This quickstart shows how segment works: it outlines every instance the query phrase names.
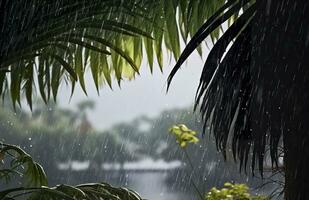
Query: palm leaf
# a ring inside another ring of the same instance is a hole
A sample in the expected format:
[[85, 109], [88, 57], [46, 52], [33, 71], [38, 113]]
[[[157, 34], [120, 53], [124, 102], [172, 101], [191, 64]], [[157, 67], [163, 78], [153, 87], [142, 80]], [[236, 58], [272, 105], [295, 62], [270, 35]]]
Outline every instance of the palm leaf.
[[[92, 73], [97, 90], [105, 82], [111, 87], [114, 78], [119, 82], [125, 78], [132, 79], [139, 70], [143, 56], [143, 46], [145, 47], [151, 72], [153, 67], [153, 61], [156, 57], [161, 70], [163, 69], [163, 58], [162, 49], [165, 45], [177, 60], [179, 56], [180, 48], [180, 38], [178, 34], [180, 29], [184, 40], [196, 31], [197, 27], [203, 23], [218, 6], [224, 5], [224, 1], [209, 2], [209, 6], [203, 1], [197, 1], [193, 4], [185, 0], [165, 1], [167, 0], [154, 1], [148, 0], [144, 1], [128, 0], [125, 4], [120, 0], [107, 0], [99, 1], [91, 0], [86, 3], [80, 0], [76, 1], [67, 0], [59, 2], [48, 0], [41, 2], [35, 0], [10, 2], [5, 0], [1, 4], [1, 18], [3, 22], [0, 28], [1, 32], [0, 39], [0, 86], [4, 86], [8, 81], [9, 90], [4, 87], [0, 87], [0, 93], [4, 95], [4, 91], [9, 91], [15, 104], [22, 97], [16, 90], [24, 90], [28, 100], [29, 105], [35, 86], [30, 87], [29, 74], [23, 76], [19, 79], [7, 79], [6, 73], [19, 74], [18, 69], [30, 68], [29, 63], [39, 71], [38, 76], [32, 78], [32, 83], [38, 82], [38, 89], [43, 100], [47, 102], [52, 90], [56, 98], [57, 88], [61, 81], [71, 82], [74, 93], [75, 81], [79, 81], [82, 88], [86, 92], [84, 77], [88, 67], [92, 67]], [[65, 71], [61, 71], [58, 78], [52, 75], [53, 68], [60, 64]], [[113, 59], [108, 54], [112, 51], [119, 56]], [[206, 11], [202, 13], [198, 3], [201, 2]], [[19, 83], [27, 81], [26, 87], [19, 87]], [[130, 41], [134, 41], [134, 48], [129, 49]], [[76, 58], [76, 56], [83, 56], [83, 62]], [[89, 63], [95, 63], [100, 66], [89, 66]], [[100, 58], [102, 62], [95, 60]]]
[[[233, 15], [241, 9], [243, 4], [248, 2], [251, 0], [246, 0], [248, 1], [241, 1], [234, 5], [233, 6], [234, 1], [229, 1], [211, 17], [202, 25], [186, 46], [170, 74], [169, 78], [168, 79], [168, 89], [172, 79], [181, 66], [185, 61], [200, 44], [214, 31]], [[224, 12], [229, 7], [228, 11]]]
[[[195, 104], [195, 109], [199, 108], [204, 120], [204, 133], [206, 132], [206, 128], [210, 127], [210, 132], [214, 134], [218, 148], [225, 156], [227, 151], [232, 150], [235, 160], [240, 160], [240, 167], [246, 169], [249, 157], [252, 159], [252, 169], [254, 171], [256, 160], [258, 160], [259, 168], [263, 169], [264, 152], [259, 144], [254, 144], [254, 136], [252, 133], [250, 122], [250, 109], [252, 90], [252, 81], [250, 71], [250, 61], [252, 50], [252, 39], [251, 32], [255, 17], [256, 7], [254, 1], [232, 1], [227, 2], [204, 23], [192, 38], [180, 56], [168, 79], [168, 87], [172, 79], [181, 66], [194, 50], [214, 31], [223, 23], [230, 19], [234, 20], [230, 27], [224, 32], [211, 49], [204, 65], [196, 95]], [[251, 147], [253, 147], [253, 156], [249, 156], [250, 152]], [[241, 14], [238, 11], [243, 10]]]

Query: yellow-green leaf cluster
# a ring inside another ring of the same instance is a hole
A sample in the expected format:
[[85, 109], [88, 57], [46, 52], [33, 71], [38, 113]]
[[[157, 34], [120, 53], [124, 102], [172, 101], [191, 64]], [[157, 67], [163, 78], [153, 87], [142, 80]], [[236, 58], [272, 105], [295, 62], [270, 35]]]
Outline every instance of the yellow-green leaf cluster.
[[254, 196], [250, 194], [248, 190], [249, 190], [248, 186], [245, 184], [239, 184], [225, 183], [223, 188], [222, 189], [212, 188], [206, 195], [205, 200], [265, 200], [269, 199], [267, 197], [259, 196]]

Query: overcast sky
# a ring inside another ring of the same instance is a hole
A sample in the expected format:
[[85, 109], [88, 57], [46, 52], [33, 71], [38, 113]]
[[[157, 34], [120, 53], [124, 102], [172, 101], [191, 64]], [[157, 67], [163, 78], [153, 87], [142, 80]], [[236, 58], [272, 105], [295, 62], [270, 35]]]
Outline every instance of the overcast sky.
[[90, 99], [96, 102], [96, 109], [89, 113], [89, 117], [94, 126], [99, 129], [106, 129], [119, 122], [128, 122], [141, 115], [155, 116], [165, 109], [179, 108], [189, 106], [193, 103], [196, 90], [198, 84], [203, 63], [202, 59], [197, 54], [193, 54], [186, 63], [176, 75], [172, 83], [172, 85], [168, 93], [166, 93], [166, 83], [167, 77], [172, 68], [175, 63], [172, 61], [171, 63], [167, 62], [164, 63], [164, 71], [162, 74], [158, 66], [154, 65], [154, 73], [151, 75], [149, 68], [143, 64], [140, 75], [135, 80], [122, 82], [120, 89], [117, 84], [114, 84], [113, 91], [107, 87], [100, 88], [100, 96], [98, 96], [90, 76], [87, 76], [87, 83], [88, 98], [78, 86], [70, 103], [69, 98], [70, 88], [66, 86], [62, 86], [59, 96], [59, 102], [60, 106], [74, 108], [77, 102]]

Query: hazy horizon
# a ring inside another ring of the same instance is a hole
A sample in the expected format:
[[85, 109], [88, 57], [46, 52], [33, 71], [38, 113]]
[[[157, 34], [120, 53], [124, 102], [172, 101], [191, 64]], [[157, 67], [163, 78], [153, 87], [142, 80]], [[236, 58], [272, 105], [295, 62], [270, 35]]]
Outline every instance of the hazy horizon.
[[131, 81], [122, 81], [120, 89], [115, 80], [113, 83], [113, 90], [106, 86], [102, 87], [100, 90], [100, 95], [98, 95], [93, 83], [92, 78], [90, 73], [87, 73], [85, 79], [88, 84], [86, 84], [88, 96], [84, 94], [79, 85], [78, 84], [70, 102], [70, 87], [63, 84], [60, 90], [58, 98], [58, 104], [62, 107], [71, 108], [75, 108], [78, 102], [86, 100], [94, 100], [96, 107], [88, 114], [89, 119], [95, 128], [102, 130], [108, 129], [116, 123], [129, 122], [135, 118], [142, 115], [150, 117], [154, 117], [166, 109], [181, 108], [187, 107], [193, 104], [194, 100], [194, 96], [198, 85], [203, 62], [200, 56], [196, 53], [194, 53], [176, 75], [168, 92], [166, 94], [167, 78], [171, 70], [175, 63], [175, 61], [168, 62], [165, 59], [163, 73], [159, 69], [158, 65], [154, 62], [154, 69], [152, 75], [148, 66], [146, 58], [144, 58], [141, 68], [140, 75], [137, 75], [135, 79]]

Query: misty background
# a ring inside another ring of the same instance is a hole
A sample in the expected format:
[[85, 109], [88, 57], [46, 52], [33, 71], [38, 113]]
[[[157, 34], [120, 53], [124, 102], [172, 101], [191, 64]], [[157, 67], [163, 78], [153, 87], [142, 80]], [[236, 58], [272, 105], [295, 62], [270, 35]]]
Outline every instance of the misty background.
[[[166, 93], [166, 82], [168, 75], [174, 64], [173, 60], [165, 63], [163, 74], [156, 65], [152, 75], [146, 65], [146, 60], [143, 64], [140, 75], [131, 81], [123, 81], [120, 88], [115, 81], [112, 90], [105, 86], [97, 93], [90, 74], [86, 75], [88, 97], [84, 94], [80, 87], [76, 87], [73, 97], [70, 99], [70, 86], [62, 84], [56, 104], [51, 102], [47, 106], [40, 100], [35, 101], [32, 113], [28, 106], [24, 104], [14, 112], [12, 108], [0, 111], [0, 131], [4, 142], [17, 144], [30, 153], [33, 158], [43, 165], [49, 178], [49, 185], [66, 184], [79, 184], [87, 182], [107, 182], [117, 186], [125, 186], [138, 192], [146, 199], [177, 200], [186, 200], [197, 197], [191, 181], [195, 181], [203, 194], [213, 187], [221, 187], [225, 182], [246, 183], [252, 188], [254, 193], [267, 194], [277, 185], [271, 184], [266, 187], [259, 187], [269, 179], [261, 180], [258, 175], [254, 177], [247, 173], [239, 173], [238, 165], [233, 161], [231, 151], [225, 161], [221, 153], [217, 151], [213, 138], [208, 135], [201, 136], [203, 122], [200, 119], [198, 112], [194, 114], [192, 107], [201, 72], [202, 60], [199, 55], [194, 54], [186, 65], [179, 72], [173, 81], [168, 93]], [[168, 130], [171, 126], [182, 122], [192, 129], [197, 131], [200, 142], [187, 148], [191, 160], [194, 164], [194, 170], [190, 167], [184, 153]], [[7, 108], [11, 107], [10, 101], [6, 99], [5, 103]]]

